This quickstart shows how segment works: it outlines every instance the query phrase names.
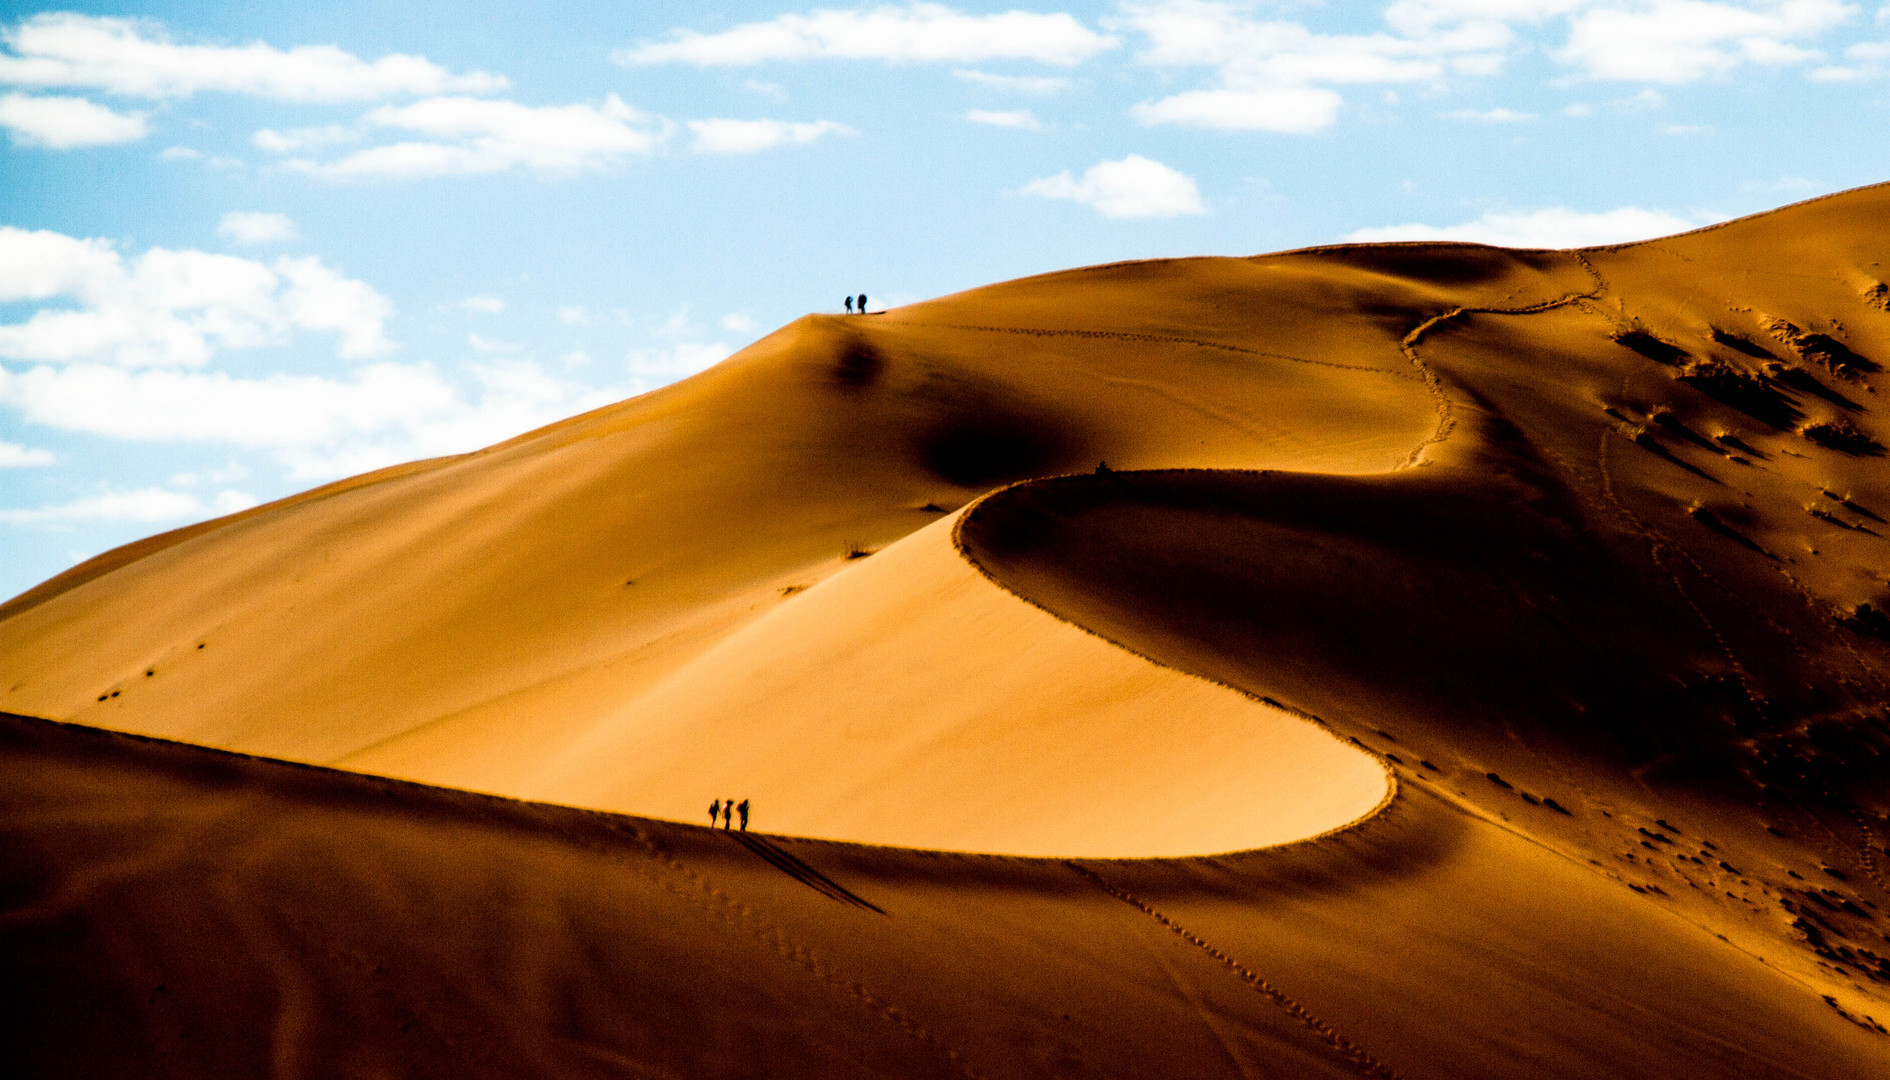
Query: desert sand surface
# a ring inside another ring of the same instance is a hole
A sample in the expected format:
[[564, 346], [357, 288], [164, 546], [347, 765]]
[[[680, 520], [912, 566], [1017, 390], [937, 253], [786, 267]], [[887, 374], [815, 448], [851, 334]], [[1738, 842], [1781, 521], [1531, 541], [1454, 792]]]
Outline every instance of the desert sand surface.
[[[9, 1038], [36, 1075], [354, 1074], [1160, 1076], [1878, 1076], [1890, 1071], [1890, 435], [1877, 396], [1890, 381], [1890, 187], [1880, 185], [1657, 241], [1572, 252], [1407, 243], [1109, 265], [1013, 281], [871, 316], [803, 318], [696, 378], [469, 455], [390, 469], [108, 553], [0, 606], [0, 828], [6, 836], [0, 970], [37, 992]], [[725, 796], [755, 800], [753, 836], [693, 824]]]

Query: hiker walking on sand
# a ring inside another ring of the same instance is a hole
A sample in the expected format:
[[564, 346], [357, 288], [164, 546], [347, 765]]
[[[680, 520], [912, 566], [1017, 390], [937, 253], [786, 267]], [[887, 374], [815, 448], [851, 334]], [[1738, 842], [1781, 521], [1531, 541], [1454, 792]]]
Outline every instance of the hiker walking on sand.
[[862, 314], [867, 313], [867, 304], [868, 298], [866, 294], [859, 294], [856, 306], [857, 313]]
[[845, 306], [847, 314], [852, 314], [854, 310], [854, 299], [852, 295], [848, 295], [845, 299]]
[[722, 804], [720, 799], [711, 802], [709, 811], [711, 822], [712, 829], [721, 815]]
[[749, 813], [749, 801], [745, 799], [738, 804], [737, 809], [740, 819], [740, 827], [741, 831], [746, 831], [748, 827]]
[[724, 801], [723, 808], [723, 825], [724, 829], [729, 828], [732, 822], [734, 807], [734, 800], [730, 799]]

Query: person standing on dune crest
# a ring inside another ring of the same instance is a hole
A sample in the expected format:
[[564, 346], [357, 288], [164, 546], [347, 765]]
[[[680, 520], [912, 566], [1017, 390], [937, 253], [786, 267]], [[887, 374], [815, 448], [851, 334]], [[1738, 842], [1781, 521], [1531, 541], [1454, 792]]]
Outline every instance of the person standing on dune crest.
[[718, 799], [711, 802], [710, 811], [711, 827], [713, 828], [721, 815], [722, 801]]
[[740, 827], [741, 831], [747, 831], [749, 816], [749, 800], [745, 799], [738, 804], [737, 809], [740, 819]]
[[734, 800], [730, 799], [724, 801], [722, 809], [723, 828], [728, 830], [731, 826], [734, 808]]
[[858, 314], [863, 314], [867, 313], [867, 302], [868, 298], [866, 294], [859, 294], [857, 299], [856, 310]]
[[852, 314], [854, 310], [854, 297], [850, 294], [845, 297], [845, 306], [847, 314]]

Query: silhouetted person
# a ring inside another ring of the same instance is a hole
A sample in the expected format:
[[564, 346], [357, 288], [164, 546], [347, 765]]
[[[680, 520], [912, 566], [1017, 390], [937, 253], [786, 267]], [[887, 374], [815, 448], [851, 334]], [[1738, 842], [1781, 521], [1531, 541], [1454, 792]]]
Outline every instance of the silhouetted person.
[[867, 311], [867, 302], [868, 298], [866, 294], [860, 294], [857, 299], [857, 312], [864, 315]]
[[723, 827], [726, 829], [730, 827], [732, 822], [734, 807], [734, 801], [731, 799], [724, 802], [722, 814], [723, 818]]
[[740, 827], [742, 831], [746, 831], [748, 826], [749, 814], [749, 801], [745, 798], [737, 805], [737, 809], [740, 819]]
[[722, 804], [720, 799], [711, 802], [710, 811], [711, 827], [713, 828], [721, 814]]
[[850, 314], [854, 312], [854, 299], [852, 295], [848, 295], [845, 299], [845, 304], [846, 312]]
[[1107, 465], [1106, 461], [1099, 461], [1094, 472], [1098, 475], [1109, 475], [1114, 472]]

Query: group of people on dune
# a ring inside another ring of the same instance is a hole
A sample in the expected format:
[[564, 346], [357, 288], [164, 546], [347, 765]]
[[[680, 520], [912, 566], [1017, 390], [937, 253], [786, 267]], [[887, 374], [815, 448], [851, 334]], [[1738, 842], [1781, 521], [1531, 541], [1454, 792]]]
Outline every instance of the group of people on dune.
[[851, 314], [855, 313], [866, 314], [868, 298], [866, 294], [859, 294], [856, 303], [856, 298], [850, 295], [845, 298], [845, 305], [847, 313]]
[[749, 819], [749, 800], [743, 799], [738, 805], [733, 799], [723, 800], [712, 801], [709, 810], [711, 828], [715, 827], [719, 817], [723, 828], [729, 828], [735, 815], [739, 815], [741, 831], [746, 831]]

